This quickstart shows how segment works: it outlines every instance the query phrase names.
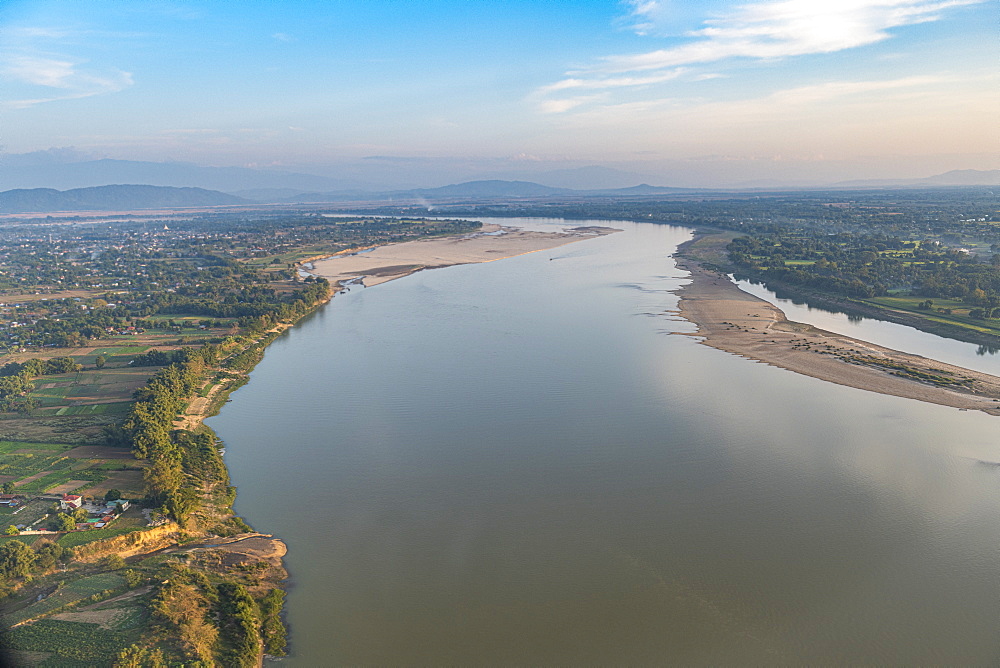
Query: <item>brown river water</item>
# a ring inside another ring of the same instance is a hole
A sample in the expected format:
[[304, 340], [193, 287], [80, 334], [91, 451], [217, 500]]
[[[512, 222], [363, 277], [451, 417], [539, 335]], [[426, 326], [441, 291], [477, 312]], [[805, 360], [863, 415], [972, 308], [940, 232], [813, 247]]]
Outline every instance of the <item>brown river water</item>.
[[[290, 666], [421, 665], [996, 664], [1000, 650], [1000, 418], [846, 388], [729, 355], [673, 333], [695, 329], [671, 313], [686, 273], [675, 268], [671, 253], [692, 234], [683, 228], [621, 222], [621, 233], [502, 261], [427, 271], [371, 288], [354, 287], [274, 343], [250, 380], [209, 424], [224, 439], [239, 512], [259, 531], [274, 533], [288, 543]], [[589, 222], [523, 220], [538, 230]]]

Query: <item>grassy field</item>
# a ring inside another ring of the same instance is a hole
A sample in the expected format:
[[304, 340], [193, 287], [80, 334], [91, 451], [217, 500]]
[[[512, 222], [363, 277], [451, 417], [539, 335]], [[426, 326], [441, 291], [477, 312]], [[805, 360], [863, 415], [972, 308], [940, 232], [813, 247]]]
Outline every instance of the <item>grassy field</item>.
[[38, 499], [29, 502], [23, 506], [15, 513], [15, 509], [3, 508], [0, 517], [0, 529], [5, 529], [10, 525], [30, 525], [42, 518], [49, 513], [52, 502], [46, 500]]
[[697, 261], [717, 266], [725, 266], [729, 263], [727, 246], [733, 239], [742, 235], [736, 232], [724, 231], [713, 233], [707, 233], [701, 238], [685, 246], [683, 254]]
[[[932, 299], [933, 307], [929, 309], [919, 309], [917, 305], [926, 300], [922, 297], [902, 296], [887, 296], [868, 299], [863, 301], [879, 306], [910, 312], [932, 321], [949, 324], [980, 332], [1000, 335], [1000, 320], [992, 319], [971, 318], [968, 314], [973, 307], [966, 303], [959, 300], [943, 299]], [[942, 313], [937, 309], [951, 309], [951, 314]]]
[[101, 665], [110, 666], [121, 651], [140, 639], [140, 630], [116, 630], [106, 629], [97, 624], [52, 620], [41, 621], [15, 629], [5, 636], [4, 641], [7, 648], [16, 651], [30, 651], [33, 664], [43, 668], [90, 668]]
[[79, 602], [96, 594], [101, 594], [107, 591], [122, 588], [125, 584], [123, 578], [113, 572], [108, 572], [68, 581], [60, 585], [56, 591], [42, 600], [3, 617], [3, 623], [9, 626], [47, 614], [59, 608]]

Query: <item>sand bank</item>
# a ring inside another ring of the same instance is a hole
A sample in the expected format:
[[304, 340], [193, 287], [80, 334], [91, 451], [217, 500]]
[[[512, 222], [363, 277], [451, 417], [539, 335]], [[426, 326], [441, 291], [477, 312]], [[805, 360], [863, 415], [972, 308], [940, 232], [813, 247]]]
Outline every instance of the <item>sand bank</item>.
[[1000, 416], [1000, 378], [994, 376], [887, 348], [788, 320], [780, 309], [765, 301], [742, 291], [725, 276], [709, 270], [692, 260], [677, 257], [678, 266], [691, 272], [692, 282], [680, 290], [680, 315], [697, 325], [702, 344], [808, 376], [855, 388], [964, 409], [980, 410]]
[[312, 273], [340, 283], [361, 278], [364, 285], [371, 286], [426, 269], [473, 263], [481, 263], [552, 248], [573, 242], [618, 231], [612, 228], [598, 227], [571, 228], [558, 233], [540, 232], [485, 224], [480, 232], [466, 235], [425, 239], [386, 245], [363, 251], [339, 255], [313, 262]]

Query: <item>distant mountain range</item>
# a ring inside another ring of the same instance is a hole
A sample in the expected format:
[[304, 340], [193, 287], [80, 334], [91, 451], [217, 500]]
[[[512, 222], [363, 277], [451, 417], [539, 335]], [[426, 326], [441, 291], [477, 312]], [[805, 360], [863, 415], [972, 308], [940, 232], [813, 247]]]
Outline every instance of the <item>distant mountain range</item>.
[[[309, 201], [333, 201], [411, 196], [436, 197], [538, 197], [567, 194], [629, 194], [623, 189], [636, 188], [631, 194], [666, 194], [672, 190], [634, 184], [659, 182], [668, 177], [626, 171], [599, 165], [544, 171], [499, 169], [486, 171], [474, 165], [437, 165], [432, 161], [408, 161], [401, 159], [360, 159], [322, 168], [332, 176], [250, 167], [206, 167], [184, 162], [157, 162], [93, 158], [72, 149], [53, 149], [22, 154], [0, 154], [0, 190], [46, 188], [63, 190], [122, 184], [204, 188], [224, 192], [255, 201], [284, 201], [299, 198]], [[1000, 170], [957, 170], [921, 179], [854, 180], [831, 184], [807, 180], [792, 182], [787, 179], [747, 181], [722, 188], [752, 189], [861, 188], [1000, 185]], [[689, 184], [694, 177], [675, 165], [670, 173]], [[443, 189], [426, 187], [413, 190], [413, 184], [456, 183]]]
[[537, 199], [549, 197], [587, 197], [667, 194], [687, 191], [683, 189], [659, 188], [645, 185], [619, 189], [584, 191], [550, 187], [531, 182], [498, 181], [474, 181], [437, 188], [387, 192], [347, 191], [289, 194], [289, 190], [265, 189], [242, 191], [245, 197], [200, 188], [141, 185], [110, 185], [60, 191], [46, 188], [8, 190], [0, 193], [0, 213], [44, 213], [74, 211], [104, 211], [244, 205], [254, 203], [297, 204], [352, 201], [427, 203], [449, 201], [508, 199]]
[[107, 159], [66, 162], [56, 162], [16, 155], [0, 156], [0, 189], [49, 187], [64, 190], [118, 184], [145, 184], [158, 186], [197, 187], [233, 193], [243, 190], [262, 189], [287, 189], [288, 193], [326, 191], [351, 187], [348, 182], [316, 175], [238, 167], [206, 167], [180, 162], [151, 162]]
[[62, 191], [51, 189], [17, 189], [0, 192], [0, 213], [42, 213], [68, 211], [102, 211], [165, 208], [179, 208], [247, 204], [248, 200], [221, 192], [189, 187], [180, 188], [143, 185], [111, 185]]
[[[703, 189], [661, 187], [644, 184], [623, 188], [583, 190], [553, 187], [527, 181], [481, 180], [431, 188], [374, 192], [359, 190], [342, 190], [311, 192], [288, 188], [263, 188], [242, 190], [232, 194], [200, 188], [147, 185], [110, 185], [72, 189], [63, 191], [47, 188], [17, 189], [0, 192], [0, 213], [41, 213], [69, 211], [106, 211], [262, 204], [309, 204], [329, 202], [387, 202], [426, 205], [445, 202], [471, 201], [594, 198], [650, 197], [712, 191]], [[1000, 171], [959, 170], [925, 179], [898, 181], [862, 181], [844, 182], [828, 188], [847, 189], [929, 187], [984, 186], [1000, 185]]]
[[273, 203], [308, 203], [354, 201], [394, 201], [435, 202], [463, 200], [514, 199], [535, 199], [551, 197], [616, 197], [673, 194], [687, 192], [696, 192], [701, 189], [658, 187], [644, 184], [625, 188], [582, 190], [566, 188], [557, 188], [526, 181], [484, 180], [472, 181], [433, 188], [373, 192], [356, 190], [302, 193], [276, 199], [267, 197], [270, 193], [265, 192], [258, 195], [245, 191], [241, 194], [251, 199]]
[[972, 186], [1000, 186], [1000, 170], [953, 170], [942, 174], [919, 179], [893, 180], [862, 180], [841, 182], [834, 185], [837, 187], [881, 188], [886, 187], [933, 187]]

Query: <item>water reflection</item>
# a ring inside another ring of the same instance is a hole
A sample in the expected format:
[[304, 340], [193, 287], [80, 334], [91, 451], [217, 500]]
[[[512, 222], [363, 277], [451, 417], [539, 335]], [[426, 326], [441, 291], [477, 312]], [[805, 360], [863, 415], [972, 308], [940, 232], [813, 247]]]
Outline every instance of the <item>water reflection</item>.
[[[318, 316], [274, 344], [247, 384], [210, 424], [227, 443], [226, 460], [239, 491], [237, 507], [255, 527], [286, 539], [293, 582], [288, 601], [295, 665], [463, 665], [879, 663], [996, 663], [1000, 492], [996, 469], [976, 463], [996, 461], [999, 419], [838, 386], [733, 356], [670, 333], [691, 332], [691, 324], [662, 316], [677, 304], [672, 291], [687, 280], [668, 256], [691, 232], [666, 226], [620, 223], [625, 232], [560, 248], [509, 260], [431, 271], [339, 296]], [[567, 225], [564, 221], [530, 221], [536, 227]]]
[[862, 317], [813, 306], [787, 299], [759, 284], [737, 279], [737, 284], [742, 290], [766, 300], [783, 310], [790, 320], [806, 323], [827, 330], [868, 341], [893, 349], [1000, 376], [1000, 356], [994, 354], [1000, 351], [996, 346], [972, 344], [942, 337], [899, 324]]

